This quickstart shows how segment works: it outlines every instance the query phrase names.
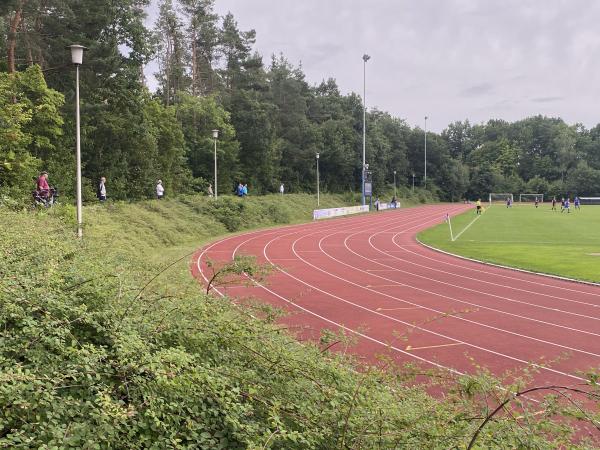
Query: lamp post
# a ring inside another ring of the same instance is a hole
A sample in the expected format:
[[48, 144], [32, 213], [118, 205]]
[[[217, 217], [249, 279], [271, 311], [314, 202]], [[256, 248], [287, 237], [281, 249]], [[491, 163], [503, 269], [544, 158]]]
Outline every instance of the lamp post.
[[396, 175], [397, 171], [395, 170], [393, 171], [394, 179], [394, 197], [398, 196], [397, 195], [396, 180]]
[[214, 191], [215, 199], [219, 198], [218, 197], [217, 176], [217, 141], [219, 134], [219, 130], [214, 129], [216, 130], [212, 130], [212, 136], [214, 140]]
[[365, 181], [366, 159], [366, 63], [371, 57], [365, 53], [362, 58], [364, 63], [363, 66], [363, 140], [362, 175], [361, 179], [362, 191], [362, 205], [365, 206]]
[[415, 173], [412, 173], [412, 190], [414, 194], [415, 180]]
[[424, 186], [426, 189], [427, 177], [427, 122], [428, 116], [425, 116], [424, 119], [425, 123], [424, 128]]
[[319, 160], [320, 154], [318, 153], [316, 153], [316, 159], [317, 179], [317, 206], [320, 206], [320, 192], [319, 173]]
[[83, 234], [82, 231], [82, 184], [81, 161], [80, 130], [80, 108], [79, 85], [79, 67], [83, 61], [83, 53], [87, 48], [80, 45], [74, 44], [67, 47], [71, 50], [72, 63], [76, 66], [76, 181], [77, 225], [77, 236], [81, 239]]

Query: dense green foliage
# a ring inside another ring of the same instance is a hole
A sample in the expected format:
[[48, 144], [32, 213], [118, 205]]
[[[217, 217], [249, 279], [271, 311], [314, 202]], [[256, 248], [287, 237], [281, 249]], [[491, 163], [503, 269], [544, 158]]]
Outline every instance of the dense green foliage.
[[[0, 5], [0, 52], [8, 57], [0, 60], [0, 121], [4, 130], [0, 133], [0, 189], [12, 194], [27, 193], [31, 174], [42, 168], [50, 171], [50, 180], [70, 195], [73, 191], [74, 70], [64, 46], [76, 42], [88, 46], [81, 69], [83, 163], [87, 198], [93, 195], [93, 183], [102, 175], [106, 176], [109, 196], [116, 200], [150, 197], [156, 179], [162, 179], [168, 195], [206, 189], [213, 178], [213, 146], [211, 129], [219, 129], [219, 192], [228, 194], [239, 181], [248, 183], [252, 193], [275, 192], [282, 182], [289, 192], [313, 192], [316, 184], [315, 155], [319, 151], [322, 189], [331, 192], [360, 191], [362, 140], [362, 100], [357, 94], [341, 94], [333, 78], [314, 85], [307, 82], [301, 68], [290, 65], [284, 56], [272, 57], [268, 65], [253, 49], [257, 34], [239, 29], [232, 13], [220, 18], [213, 10], [214, 0], [161, 0], [153, 30], [143, 23], [146, 0], [52, 0], [9, 0]], [[472, 126], [468, 121], [452, 123], [441, 133], [428, 132], [428, 187], [436, 197], [448, 200], [482, 196], [490, 192], [533, 192], [551, 195], [600, 195], [600, 126], [589, 130], [580, 125], [569, 126], [560, 119], [537, 116], [513, 123], [497, 120]], [[410, 186], [415, 173], [417, 186], [422, 186], [424, 132], [387, 113], [371, 109], [367, 115], [367, 161], [373, 173], [376, 194], [392, 184], [395, 173], [399, 186]], [[157, 93], [146, 90], [143, 65], [154, 58], [159, 62]]]
[[[352, 336], [324, 330], [320, 342], [300, 344], [278, 319], [280, 312], [248, 301], [244, 307], [205, 294], [189, 276], [189, 252], [205, 239], [225, 232], [226, 226], [207, 199], [190, 197], [182, 201], [152, 201], [129, 204], [98, 205], [86, 209], [87, 225], [84, 243], [73, 240], [73, 209], [65, 206], [34, 213], [17, 213], [2, 208], [0, 275], [0, 448], [300, 448], [464, 448], [491, 409], [528, 379], [525, 375], [506, 391], [497, 389], [498, 381], [487, 375], [457, 378], [447, 373], [433, 373], [429, 382], [447, 393], [442, 400], [427, 395], [425, 368], [393, 366], [384, 356], [380, 364], [356, 370], [346, 351], [352, 344]], [[502, 414], [487, 424], [476, 443], [483, 448], [552, 448], [568, 442], [566, 422], [551, 423], [561, 409], [553, 398], [545, 405], [524, 403], [517, 418]], [[244, 202], [244, 228], [300, 219], [308, 217], [315, 198], [307, 196], [271, 196]], [[342, 204], [342, 198], [323, 196], [324, 205]], [[535, 411], [546, 408], [546, 414], [529, 415]], [[570, 414], [582, 416], [575, 408]]]
[[[454, 242], [450, 240], [448, 224], [443, 224], [420, 233], [419, 237], [423, 242], [454, 253], [490, 262], [578, 279], [600, 282], [600, 237], [593, 232], [600, 222], [600, 208], [596, 206], [583, 206], [581, 210], [572, 210], [570, 214], [558, 212], [551, 210], [551, 206], [547, 203], [535, 209], [533, 204], [509, 208], [497, 205], [487, 209], [485, 213]], [[456, 235], [476, 217], [473, 210], [452, 219], [452, 224]]]

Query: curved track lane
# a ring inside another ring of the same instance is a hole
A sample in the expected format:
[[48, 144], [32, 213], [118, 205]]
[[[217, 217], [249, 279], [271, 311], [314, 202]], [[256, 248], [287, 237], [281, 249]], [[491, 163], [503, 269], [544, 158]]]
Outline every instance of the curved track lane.
[[454, 216], [469, 207], [462, 205], [434, 205], [240, 234], [211, 244], [196, 252], [192, 271], [205, 284], [207, 275], [206, 261], [229, 261], [237, 254], [256, 255], [260, 261], [272, 264], [277, 268], [265, 284], [256, 283], [252, 286], [237, 285], [218, 289], [219, 294], [234, 297], [255, 297], [293, 311], [285, 322], [302, 327], [304, 337], [317, 337], [322, 328], [343, 329], [358, 336], [359, 341], [352, 351], [369, 360], [374, 360], [376, 354], [391, 354], [400, 362], [417, 361], [459, 373], [472, 372], [475, 364], [486, 366], [497, 375], [534, 365], [538, 371], [533, 382], [572, 385], [584, 383], [583, 373], [600, 365], [600, 288], [476, 263], [434, 251], [418, 244], [415, 239], [417, 232], [441, 222], [447, 213]]

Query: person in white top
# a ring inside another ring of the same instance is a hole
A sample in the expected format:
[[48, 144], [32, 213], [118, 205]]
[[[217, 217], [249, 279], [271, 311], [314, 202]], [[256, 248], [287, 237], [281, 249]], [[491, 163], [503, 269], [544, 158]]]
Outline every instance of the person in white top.
[[162, 180], [158, 180], [156, 187], [156, 191], [157, 199], [162, 199], [164, 195], [164, 188], [162, 184]]
[[284, 185], [283, 182], [280, 186], [279, 191], [282, 196], [284, 193]]

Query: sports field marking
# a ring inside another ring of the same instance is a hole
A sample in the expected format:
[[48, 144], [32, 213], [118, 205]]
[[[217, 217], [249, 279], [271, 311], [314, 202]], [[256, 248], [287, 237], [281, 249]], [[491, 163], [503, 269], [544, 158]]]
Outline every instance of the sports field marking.
[[[583, 381], [586, 379], [574, 375], [531, 362], [499, 352], [440, 333], [421, 327], [403, 321], [377, 312], [363, 306], [342, 298], [336, 295], [318, 288], [308, 283], [293, 275], [287, 273], [285, 274], [295, 279], [301, 283], [343, 302], [367, 311], [387, 318], [390, 320], [403, 324], [410, 328], [425, 332], [451, 341], [463, 343], [469, 347], [496, 355], [517, 362], [535, 367], [571, 378]], [[305, 260], [298, 254], [298, 258], [310, 266], [332, 277], [358, 287], [401, 302], [422, 308], [445, 316], [448, 314], [432, 308], [417, 304], [371, 289], [347, 279], [340, 277], [317, 266]], [[460, 316], [450, 315], [449, 318], [454, 318], [469, 322], [502, 332], [530, 339], [544, 343], [591, 355], [591, 356], [600, 357], [600, 355], [550, 342], [506, 330], [466, 319]], [[358, 271], [362, 271], [331, 256], [323, 250], [323, 252], [333, 260]], [[299, 240], [316, 233], [312, 233], [298, 238], [292, 245], [292, 250], [296, 255], [295, 246]], [[263, 253], [267, 261], [266, 249], [271, 242], [278, 240], [275, 238], [266, 245]], [[323, 236], [319, 242], [319, 247], [323, 248], [322, 244], [324, 239], [329, 236]], [[433, 219], [423, 223], [427, 223], [437, 219]], [[384, 278], [377, 275], [372, 275], [380, 278]], [[421, 225], [415, 225], [413, 228]]]
[[[394, 238], [392, 242], [396, 247], [404, 249], [405, 252], [423, 259], [432, 261], [437, 265], [442, 264], [454, 268], [458, 267], [463, 270], [474, 272], [478, 274], [489, 275], [489, 270], [472, 267], [470, 265], [482, 266], [482, 262], [471, 258], [462, 257], [437, 249], [429, 247], [423, 244], [410, 245], [400, 244]], [[512, 282], [530, 284], [546, 288], [550, 287], [558, 290], [596, 297], [600, 297], [600, 293], [591, 292], [573, 288], [568, 288], [564, 286], [556, 284], [549, 284], [550, 281], [560, 281], [560, 278], [548, 278], [543, 281], [536, 281], [525, 276], [523, 276], [523, 272], [516, 271], [507, 267], [495, 266], [504, 269], [501, 271], [496, 271], [492, 274], [496, 277], [509, 280]], [[458, 260], [452, 262], [434, 258], [425, 254], [412, 251], [407, 247], [415, 246], [421, 249], [426, 248], [462, 260], [463, 264], [458, 264]], [[566, 299], [552, 295], [533, 292], [537, 294], [566, 300], [566, 301], [600, 307], [598, 304], [592, 304]], [[401, 259], [432, 270], [441, 270], [432, 267], [419, 264], [407, 260]], [[527, 292], [532, 292], [510, 286], [510, 285], [499, 284], [497, 285]], [[462, 278], [472, 278], [452, 272], [441, 271]], [[539, 275], [543, 276], [545, 274], [537, 274], [533, 272], [524, 272], [525, 275]], [[496, 284], [483, 279], [478, 278], [478, 282]]]
[[[320, 317], [330, 323], [334, 323], [342, 328], [364, 337], [369, 340], [380, 343], [388, 348], [387, 344], [383, 344], [382, 342], [351, 329], [348, 328], [331, 320], [324, 318], [313, 312], [299, 306], [300, 305], [294, 305], [301, 309], [306, 311], [310, 314]], [[263, 250], [263, 254], [268, 258], [266, 255], [266, 251], [269, 245], [280, 237], [283, 237], [281, 236], [272, 239], [264, 246]], [[544, 368], [543, 369], [562, 374], [571, 378], [579, 379], [580, 378], [569, 374], [566, 374], [562, 372]], [[272, 293], [283, 300], [289, 303], [293, 304], [294, 303], [282, 297], [269, 289], [268, 289], [263, 286], [264, 289]], [[427, 362], [434, 365], [438, 367], [446, 368], [446, 367], [428, 360], [421, 358], [416, 358], [422, 361]], [[500, 356], [506, 356], [496, 352], [495, 352], [482, 348], [480, 349], [484, 351], [489, 351]], [[509, 358], [520, 362], [527, 363], [517, 358], [507, 356]], [[448, 369], [455, 373], [461, 373], [453, 369], [448, 368]], [[198, 258], [198, 265], [200, 269], [201, 258]], [[293, 246], [293, 250], [295, 253], [295, 245], [299, 239], [297, 239]], [[244, 243], [240, 243], [236, 249], [236, 250], [240, 248]], [[327, 272], [315, 266], [314, 267], [318, 270], [322, 271], [326, 273]], [[402, 350], [394, 348], [394, 350], [398, 351], [405, 354]], [[308, 283], [301, 281], [303, 280], [298, 279], [301, 283], [309, 285]], [[299, 259], [303, 260], [300, 256], [296, 253]], [[383, 317], [389, 317], [382, 314], [380, 315]], [[201, 253], [203, 254], [209, 249], [205, 249], [205, 251]], [[406, 324], [409, 325], [414, 328], [413, 324]], [[316, 289], [323, 292], [321, 289], [315, 288]], [[290, 276], [290, 275], [286, 273], [283, 274]], [[317, 230], [320, 231], [326, 231], [324, 230]], [[292, 232], [287, 234], [293, 234]], [[357, 284], [349, 282], [351, 284]], [[295, 279], [296, 277], [291, 276]], [[311, 234], [316, 234], [315, 232]], [[307, 263], [309, 265], [313, 264]], [[467, 344], [471, 346], [473, 345]], [[376, 291], [370, 290], [376, 292]]]
[[[376, 342], [388, 348], [389, 348], [389, 345], [375, 339], [370, 336], [367, 336], [355, 330], [353, 330], [338, 323], [323, 317], [311, 311], [306, 310], [300, 306], [295, 304], [289, 300], [263, 287], [266, 290], [272, 292], [276, 296], [280, 298], [284, 301], [293, 305], [299, 309], [305, 310], [305, 311], [314, 316], [319, 317], [327, 322], [334, 324], [341, 328], [346, 330], [373, 342]], [[455, 373], [462, 373], [458, 371], [427, 360], [410, 354], [408, 354], [412, 357], [431, 364], [438, 367], [447, 369]], [[201, 254], [197, 261], [198, 268], [199, 268], [203, 278], [204, 276], [200, 267], [201, 261], [201, 257], [206, 253], [208, 249], [205, 249]], [[401, 353], [407, 354], [400, 349], [392, 347], [392, 349]], [[219, 241], [220, 244], [224, 241]], [[238, 246], [239, 248], [243, 243]], [[215, 292], [219, 292], [216, 289]], [[266, 251], [266, 245], [265, 248]]]
[[387, 311], [406, 310], [410, 310], [421, 309], [418, 307], [398, 307], [394, 308], [378, 308], [374, 311]]
[[[509, 302], [522, 304], [548, 310], [560, 312], [564, 314], [600, 321], [599, 317], [592, 316], [573, 312], [529, 302], [515, 299], [508, 297], [474, 289], [459, 285], [454, 284], [429, 277], [378, 262], [374, 259], [365, 257], [354, 251], [348, 246], [347, 242], [354, 234], [347, 236], [345, 243], [347, 249], [352, 253], [375, 264], [389, 268], [392, 270], [416, 277], [428, 280], [437, 283], [468, 291], [473, 292], [492, 297], [501, 299]], [[442, 294], [422, 289], [411, 285], [387, 278], [379, 277], [385, 280], [390, 281], [428, 293], [461, 302], [461, 300], [446, 296]], [[368, 241], [370, 246], [381, 254], [387, 254], [373, 245], [372, 240], [373, 236], [379, 235], [376, 233], [369, 237]], [[470, 305], [477, 306], [495, 311], [500, 311], [495, 309], [466, 302]], [[400, 260], [399, 258], [389, 255], [396, 260]], [[587, 304], [590, 306], [598, 306], [593, 304]], [[592, 333], [594, 335], [600, 336], [600, 334]], [[561, 324], [555, 326], [563, 327]], [[513, 313], [503, 312], [507, 314]], [[526, 317], [524, 316], [517, 316], [518, 317]]]
[[[398, 261], [406, 263], [459, 278], [470, 280], [475, 280], [479, 283], [481, 283], [513, 290], [537, 296], [555, 299], [570, 303], [579, 304], [595, 308], [600, 308], [600, 304], [585, 302], [566, 298], [551, 294], [520, 288], [507, 284], [493, 282], [486, 279], [472, 277], [453, 272], [440, 269], [427, 265], [416, 263], [412, 259], [396, 258]], [[436, 260], [425, 255], [405, 249], [402, 253], [406, 253], [439, 263], [450, 265], [454, 268], [459, 267], [460, 269], [469, 270], [489, 275], [489, 273], [482, 271], [456, 263], [453, 264], [443, 261]], [[516, 277], [511, 277], [504, 275], [494, 273], [494, 277], [507, 278], [514, 281], [540, 285], [546, 288], [550, 287], [555, 288], [553, 286]], [[588, 293], [577, 290], [562, 288], [562, 289], [583, 294], [593, 295], [597, 296], [600, 294]], [[393, 244], [400, 248], [404, 248], [408, 246], [399, 244], [393, 239]], [[417, 247], [423, 248], [422, 244]]]
[[460, 232], [451, 240], [455, 241], [458, 240], [462, 234], [466, 231], [481, 217], [482, 217], [483, 213], [481, 215], [477, 215], [475, 219], [474, 219]]
[[[474, 344], [408, 323], [396, 318], [377, 312], [359, 304], [350, 301], [319, 288], [291, 274], [286, 272], [286, 275], [313, 289], [340, 301], [366, 311], [380, 316], [414, 329], [438, 336], [451, 341], [464, 343], [467, 346], [505, 358], [526, 365], [531, 365], [540, 369], [581, 381], [585, 381], [583, 378], [564, 372], [537, 364]], [[295, 240], [292, 245], [292, 250], [303, 262], [319, 271], [352, 285], [414, 306], [419, 306], [423, 308], [441, 314], [445, 314], [432, 308], [424, 307], [380, 292], [343, 278], [329, 272], [305, 260], [296, 252], [295, 247], [298, 242], [302, 239], [317, 233], [317, 232], [306, 234]], [[571, 348], [539, 339], [534, 338], [472, 321], [468, 320], [467, 321], [493, 329], [548, 344], [557, 346], [579, 352], [587, 353], [600, 358], [600, 355], [593, 354], [585, 351]], [[267, 249], [274, 242], [280, 238], [276, 236], [264, 246], [263, 254], [268, 261]], [[323, 248], [323, 240], [327, 237], [338, 233], [333, 233], [322, 237], [319, 242], [319, 247]], [[437, 219], [432, 219], [421, 223], [410, 228], [415, 228], [422, 225]], [[330, 256], [323, 250], [330, 258], [350, 267], [353, 267]], [[451, 318], [463, 319], [462, 317], [452, 315]]]
[[[349, 235], [345, 241], [348, 251], [363, 259], [378, 265], [388, 267], [390, 271], [395, 271], [404, 273], [440, 284], [442, 284], [469, 291], [505, 300], [512, 303], [522, 304], [548, 310], [560, 312], [564, 314], [576, 316], [590, 319], [600, 321], [600, 318], [562, 310], [550, 307], [513, 299], [499, 295], [493, 294], [489, 292], [481, 291], [456, 285], [429, 277], [389, 266], [372, 260], [352, 250], [347, 244], [348, 239], [354, 235]], [[372, 274], [372, 276], [388, 281], [432, 295], [453, 301], [515, 317], [569, 330], [598, 337], [600, 337], [600, 334], [567, 326], [545, 321], [540, 319], [536, 319], [518, 314], [463, 300], [440, 293], [417, 287], [375, 274]], [[354, 269], [358, 271], [362, 271], [339, 260], [324, 252], [328, 256], [338, 262]], [[380, 251], [375, 247], [371, 244], [373, 248]], [[482, 324], [478, 322], [472, 322], [477, 323]]]
[[429, 349], [433, 349], [447, 347], [453, 346], [464, 345], [463, 343], [450, 343], [446, 344], [443, 344], [427, 346], [417, 347], [407, 346], [405, 350], [407, 351], [411, 351]]
[[366, 285], [366, 287], [395, 287], [399, 285], [396, 283], [393, 284], [389, 284], [371, 285]]

